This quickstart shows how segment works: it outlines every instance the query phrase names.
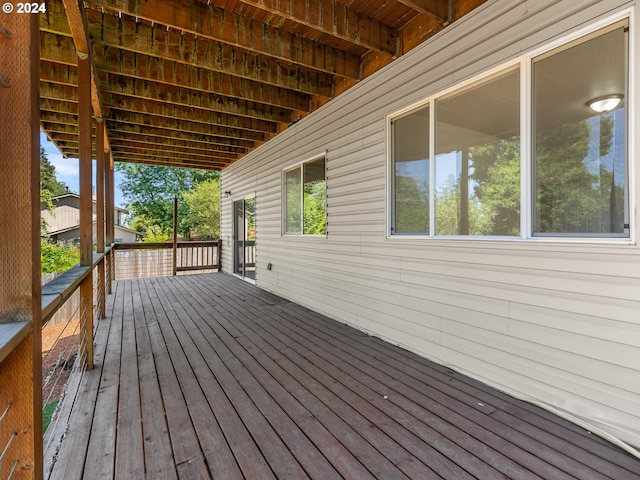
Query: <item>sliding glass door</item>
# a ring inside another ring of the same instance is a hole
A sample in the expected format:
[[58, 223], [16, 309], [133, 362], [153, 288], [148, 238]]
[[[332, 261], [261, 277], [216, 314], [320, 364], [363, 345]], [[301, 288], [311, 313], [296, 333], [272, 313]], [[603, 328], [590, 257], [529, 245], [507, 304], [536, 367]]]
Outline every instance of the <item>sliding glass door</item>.
[[256, 274], [256, 267], [255, 261], [256, 257], [255, 206], [255, 198], [247, 198], [233, 202], [234, 234], [234, 274], [255, 282]]

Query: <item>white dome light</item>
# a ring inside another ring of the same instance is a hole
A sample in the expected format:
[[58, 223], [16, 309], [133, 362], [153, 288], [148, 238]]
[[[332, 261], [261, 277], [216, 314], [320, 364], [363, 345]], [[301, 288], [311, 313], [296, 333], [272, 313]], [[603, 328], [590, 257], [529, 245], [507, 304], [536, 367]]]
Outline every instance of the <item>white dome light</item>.
[[616, 108], [623, 99], [623, 94], [612, 94], [614, 95], [609, 95], [595, 98], [587, 102], [587, 106], [591, 109], [597, 113], [603, 113], [608, 112]]

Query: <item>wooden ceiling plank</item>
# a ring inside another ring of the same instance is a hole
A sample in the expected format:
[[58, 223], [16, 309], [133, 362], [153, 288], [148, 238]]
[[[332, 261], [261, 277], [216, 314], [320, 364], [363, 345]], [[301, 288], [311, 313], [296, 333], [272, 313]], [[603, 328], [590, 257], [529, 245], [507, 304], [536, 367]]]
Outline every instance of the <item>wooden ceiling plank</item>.
[[78, 104], [73, 102], [67, 102], [60, 100], [45, 98], [40, 98], [40, 110], [48, 112], [60, 113], [76, 115], [78, 114]]
[[396, 45], [397, 31], [393, 28], [367, 16], [358, 13], [354, 9], [342, 6], [334, 0], [317, 0], [313, 2], [282, 2], [278, 0], [242, 0], [242, 2], [285, 19], [310, 28], [317, 32], [349, 42], [355, 45], [392, 55], [396, 54]]
[[110, 127], [110, 131], [115, 139], [124, 137], [132, 139], [145, 138], [158, 138], [170, 142], [177, 140], [199, 144], [204, 146], [211, 145], [233, 145], [246, 148], [250, 150], [256, 147], [257, 141], [238, 138], [231, 138], [213, 135], [208, 135], [186, 132], [180, 132], [165, 128], [148, 126], [144, 127], [133, 124], [118, 124], [115, 122], [111, 122]]
[[221, 145], [211, 146], [207, 148], [200, 146], [195, 146], [186, 142], [177, 140], [173, 140], [170, 142], [163, 142], [157, 139], [153, 140], [149, 138], [145, 139], [117, 138], [118, 139], [112, 137], [112, 145], [129, 146], [143, 145], [152, 148], [159, 148], [163, 149], [167, 147], [177, 148], [186, 153], [190, 153], [211, 154], [217, 152], [221, 152], [232, 153], [238, 155], [242, 155], [246, 153], [248, 149], [238, 146], [227, 145], [225, 146]]
[[[118, 11], [133, 17], [137, 17], [209, 39], [218, 41], [295, 64], [301, 64], [306, 67], [359, 79], [360, 56], [291, 33], [283, 32], [276, 28], [227, 11], [221, 8], [197, 2], [191, 2], [187, 5], [177, 0], [165, 0], [161, 3], [149, 2], [142, 0], [93, 0], [96, 5]], [[309, 62], [304, 56], [303, 51], [322, 52]]]
[[208, 161], [208, 160], [213, 158], [220, 159], [227, 161], [233, 161], [238, 159], [238, 155], [230, 153], [213, 151], [209, 154], [195, 154], [173, 148], [151, 148], [143, 146], [133, 146], [112, 145], [112, 152], [117, 154], [152, 155], [176, 156], [184, 159]]
[[227, 167], [231, 163], [215, 162], [209, 162], [205, 164], [194, 162], [184, 161], [177, 159], [171, 159], [169, 163], [163, 159], [142, 158], [126, 157], [126, 160], [122, 159], [114, 158], [114, 161], [118, 162], [122, 162], [142, 164], [160, 166], [165, 166], [175, 168], [184, 168], [208, 170], [221, 170]]
[[[88, 9], [89, 31], [95, 46], [96, 43], [162, 59], [198, 67], [309, 94], [330, 97], [332, 93], [334, 68], [331, 73], [294, 64], [222, 43], [189, 35], [181, 35], [179, 31], [133, 22], [127, 15], [120, 18]], [[352, 71], [355, 76], [359, 71], [359, 59]], [[347, 76], [345, 71], [342, 76]]]
[[438, 22], [448, 24], [450, 21], [451, 13], [449, 7], [450, 2], [439, 0], [397, 0], [398, 2], [423, 14], [427, 14], [437, 20]]
[[103, 93], [103, 105], [107, 112], [105, 116], [109, 117], [110, 110], [119, 110], [164, 117], [215, 125], [225, 126], [268, 133], [278, 133], [278, 123], [268, 121], [231, 115], [214, 111], [167, 103], [155, 102], [150, 100], [109, 93]]
[[203, 92], [176, 86], [167, 86], [151, 81], [139, 79], [129, 81], [125, 78], [106, 74], [100, 74], [100, 90], [110, 93], [142, 98], [150, 98], [156, 101], [164, 102], [222, 112], [232, 115], [237, 115], [285, 124], [299, 118], [296, 111], [279, 107], [270, 106], [251, 101], [229, 98], [209, 92]]
[[147, 117], [144, 115], [127, 112], [117, 112], [117, 115], [111, 115], [106, 119], [108, 123], [120, 123], [140, 126], [144, 128], [150, 127], [176, 130], [191, 133], [230, 138], [247, 139], [257, 141], [265, 141], [269, 137], [264, 133], [249, 131], [245, 131], [229, 127], [209, 126], [203, 124], [192, 122], [177, 121], [173, 119], [164, 119], [160, 117]]
[[[235, 158], [246, 153], [248, 149], [240, 147], [219, 145], [212, 145], [208, 148], [198, 147], [192, 147], [188, 143], [170, 139], [171, 141], [162, 142], [161, 140], [155, 141], [128, 138], [124, 139], [111, 137], [111, 144], [114, 149], [123, 147], [163, 151], [178, 151], [186, 154], [201, 155], [208, 157], [219, 154]], [[56, 134], [57, 143], [62, 147], [74, 149], [78, 149], [78, 139], [74, 136], [67, 134]]]
[[45, 61], [40, 61], [40, 78], [42, 81], [69, 86], [77, 86], [78, 82], [77, 71], [77, 67], [70, 65], [66, 65]]
[[67, 18], [65, 7], [62, 0], [47, 0], [46, 13], [39, 15], [40, 25], [40, 30], [43, 31], [72, 37], [72, 33]]
[[119, 49], [96, 45], [94, 49], [94, 57], [97, 68], [102, 71], [117, 75], [146, 80], [151, 79], [159, 84], [188, 88], [234, 98], [242, 99], [303, 112], [309, 112], [311, 95], [222, 73], [199, 68], [184, 64], [164, 60]]

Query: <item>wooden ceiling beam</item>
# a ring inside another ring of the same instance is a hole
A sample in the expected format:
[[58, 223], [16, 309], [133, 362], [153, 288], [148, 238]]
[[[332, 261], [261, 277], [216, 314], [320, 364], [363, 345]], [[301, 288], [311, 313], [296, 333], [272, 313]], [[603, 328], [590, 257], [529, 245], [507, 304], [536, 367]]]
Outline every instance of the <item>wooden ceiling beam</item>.
[[[90, 91], [91, 105], [93, 112], [93, 117], [102, 118], [102, 109], [100, 101], [99, 91], [95, 79], [95, 69], [91, 55], [91, 47], [87, 31], [86, 20], [83, 15], [84, 9], [83, 0], [63, 0], [64, 7], [71, 32], [78, 56], [85, 58], [89, 57], [90, 81]], [[108, 149], [108, 143], [104, 145]]]
[[207, 136], [199, 134], [192, 134], [185, 132], [177, 132], [166, 129], [148, 127], [143, 130], [140, 126], [130, 125], [114, 125], [109, 136], [115, 141], [121, 139], [139, 142], [149, 142], [157, 144], [182, 145], [194, 148], [214, 149], [219, 146], [224, 147], [230, 146], [245, 149], [245, 152], [249, 151], [256, 147], [257, 142], [243, 139], [235, 139]]
[[[360, 63], [360, 55], [351, 53], [331, 47], [321, 42], [309, 39], [247, 18], [204, 3], [191, 2], [187, 5], [177, 0], [165, 0], [161, 3], [149, 2], [142, 0], [93, 0], [95, 5], [117, 11], [135, 18], [140, 18], [208, 39], [221, 42], [280, 60], [318, 70], [359, 79]], [[130, 41], [135, 41], [135, 34]]]
[[184, 168], [210, 170], [221, 170], [227, 167], [231, 163], [217, 162], [210, 162], [204, 163], [191, 161], [187, 161], [179, 159], [166, 159], [159, 157], [149, 157], [145, 158], [128, 156], [121, 158], [114, 158], [114, 161], [121, 162], [141, 164], [179, 168]]
[[240, 0], [244, 3], [258, 9], [269, 13], [277, 17], [270, 23], [279, 24], [282, 18], [310, 28], [319, 33], [342, 40], [369, 50], [373, 50], [394, 56], [397, 52], [396, 37], [398, 32], [393, 28], [367, 16], [360, 14], [351, 8], [343, 6], [334, 0], [318, 0], [311, 2], [282, 2], [278, 0]]
[[208, 110], [168, 103], [156, 102], [147, 99], [131, 97], [103, 92], [102, 100], [108, 118], [111, 110], [118, 110], [190, 121], [254, 131], [269, 133], [278, 133], [278, 123], [239, 116]]
[[144, 128], [150, 127], [176, 130], [191, 133], [219, 137], [241, 139], [247, 139], [257, 141], [264, 141], [269, 138], [265, 133], [242, 130], [234, 128], [209, 125], [193, 122], [188, 122], [160, 117], [155, 117], [129, 112], [111, 111], [106, 119], [108, 124], [116, 122], [121, 123], [140, 126]]
[[202, 145], [206, 148], [209, 145], [232, 145], [245, 148], [251, 150], [262, 142], [239, 138], [232, 138], [177, 131], [165, 128], [147, 126], [143, 126], [132, 124], [119, 124], [115, 122], [107, 123], [110, 127], [110, 134], [114, 139], [125, 138], [133, 140], [138, 139], [160, 140], [169, 142], [180, 141]]
[[359, 58], [354, 58], [351, 65], [341, 62], [324, 71], [299, 64], [294, 64], [219, 42], [182, 34], [178, 31], [149, 25], [145, 23], [137, 23], [128, 16], [118, 17], [87, 9], [87, 16], [89, 23], [89, 31], [94, 43], [126, 50], [133, 53], [148, 55], [167, 61], [181, 63], [231, 75], [313, 95], [331, 97], [333, 90], [333, 75], [337, 74], [347, 77], [358, 78], [360, 69]]
[[145, 80], [150, 79], [163, 85], [188, 88], [234, 98], [252, 101], [269, 105], [308, 113], [310, 109], [311, 96], [307, 94], [277, 87], [259, 82], [174, 62], [167, 61], [115, 48], [96, 45], [94, 49], [94, 57], [96, 64], [100, 71], [125, 77]]
[[233, 139], [244, 139], [262, 142], [271, 137], [268, 133], [250, 130], [242, 130], [231, 126], [209, 125], [195, 122], [178, 120], [174, 118], [169, 118], [116, 110], [111, 110], [105, 119], [112, 122], [116, 122], [134, 125], [138, 125], [144, 128], [149, 127], [177, 130], [190, 133], [221, 137]]
[[137, 146], [133, 147], [120, 145], [112, 145], [112, 152], [115, 154], [140, 156], [138, 155], [169, 156], [173, 156], [187, 160], [204, 161], [217, 160], [229, 162], [237, 160], [239, 158], [237, 154], [233, 154], [224, 152], [212, 152], [209, 154], [196, 154], [187, 152], [174, 148], [151, 148], [143, 146]]
[[[241, 100], [246, 100], [302, 113], [309, 113], [311, 106], [311, 96], [304, 93], [208, 70], [155, 58], [151, 56], [141, 55], [120, 49], [95, 45], [93, 54], [95, 67], [100, 71], [98, 83], [101, 89], [110, 86], [104, 82], [114, 82], [120, 85], [130, 79], [136, 79], [151, 83], [150, 78], [160, 85], [156, 89], [162, 89], [164, 85], [186, 88], [220, 95]], [[44, 31], [41, 35], [41, 64], [45, 67], [44, 75], [56, 78], [72, 75], [69, 66], [75, 66], [76, 56], [72, 40], [65, 37], [59, 37]], [[119, 76], [114, 79], [106, 78], [106, 74]], [[62, 72], [58, 72], [58, 64], [63, 64]], [[291, 115], [285, 123], [290, 123]]]
[[[126, 148], [143, 148], [148, 150], [169, 151], [175, 151], [182, 152], [188, 155], [211, 157], [215, 156], [219, 153], [230, 158], [238, 158], [239, 155], [243, 155], [247, 152], [246, 148], [234, 146], [216, 145], [212, 145], [208, 148], [198, 147], [193, 147], [187, 142], [170, 139], [162, 142], [162, 139], [154, 141], [129, 138], [121, 138], [110, 136], [111, 144], [114, 149], [121, 147]], [[78, 149], [78, 137], [68, 134], [56, 134], [56, 139], [61, 148]]]

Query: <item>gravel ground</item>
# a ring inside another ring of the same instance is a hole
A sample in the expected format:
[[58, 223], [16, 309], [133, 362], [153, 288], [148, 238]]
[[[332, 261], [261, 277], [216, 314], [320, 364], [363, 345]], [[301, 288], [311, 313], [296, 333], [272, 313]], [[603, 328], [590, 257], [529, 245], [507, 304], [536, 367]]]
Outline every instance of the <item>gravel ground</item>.
[[43, 362], [42, 366], [43, 384], [43, 403], [45, 404], [55, 400], [59, 400], [71, 372], [79, 344], [78, 321], [74, 321], [67, 323], [47, 324], [42, 330], [42, 354]]

